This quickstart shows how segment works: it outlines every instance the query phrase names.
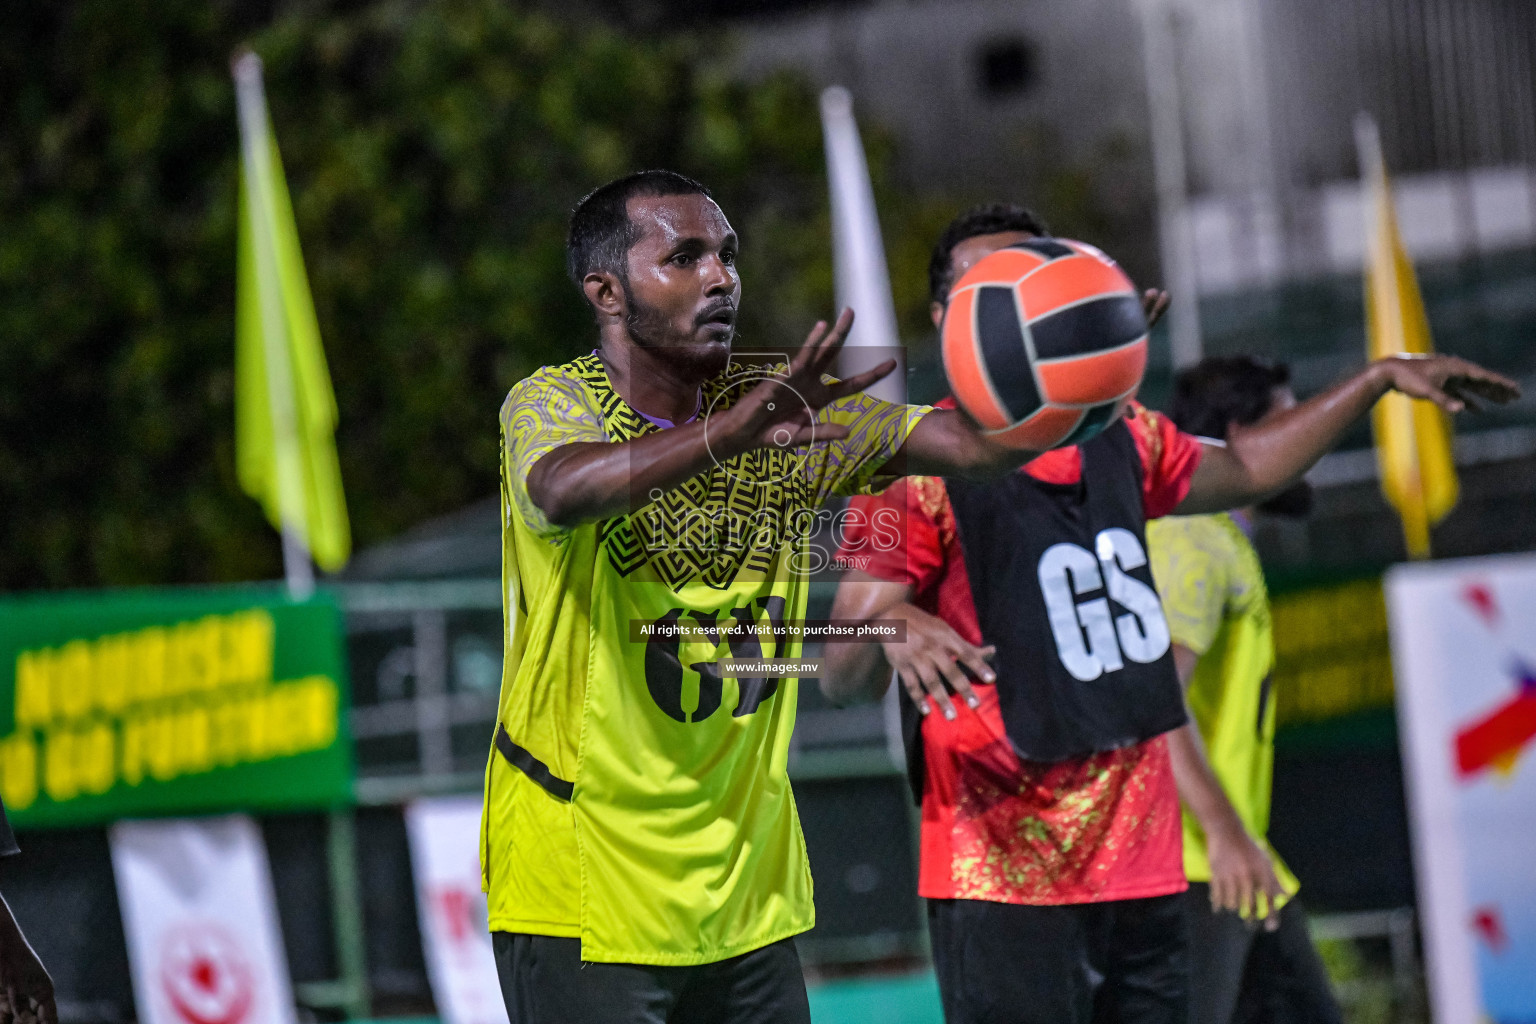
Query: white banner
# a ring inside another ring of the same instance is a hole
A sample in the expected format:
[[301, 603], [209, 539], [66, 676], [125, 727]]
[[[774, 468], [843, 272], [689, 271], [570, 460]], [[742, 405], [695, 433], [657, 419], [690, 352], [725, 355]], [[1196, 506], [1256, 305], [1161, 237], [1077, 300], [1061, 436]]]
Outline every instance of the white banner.
[[254, 821], [242, 815], [208, 819], [118, 822], [110, 830], [111, 852], [124, 925], [140, 1024], [295, 1024], [295, 1010], [263, 839]]
[[1519, 556], [1399, 566], [1386, 577], [1402, 747], [1415, 847], [1415, 869], [1435, 1024], [1523, 1024], [1536, 1020], [1536, 602], [1536, 556]]
[[482, 892], [479, 851], [481, 800], [479, 795], [425, 799], [412, 803], [405, 810], [426, 963], [439, 1013], [445, 1024], [509, 1024], [499, 984], [488, 929], [486, 898]]

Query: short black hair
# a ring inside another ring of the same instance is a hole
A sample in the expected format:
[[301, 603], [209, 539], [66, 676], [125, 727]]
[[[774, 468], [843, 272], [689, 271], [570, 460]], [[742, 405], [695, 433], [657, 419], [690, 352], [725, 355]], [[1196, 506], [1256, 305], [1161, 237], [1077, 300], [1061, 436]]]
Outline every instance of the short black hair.
[[1031, 211], [1019, 205], [998, 203], [975, 206], [956, 217], [945, 229], [934, 246], [929, 265], [929, 281], [931, 301], [943, 304], [953, 283], [953, 267], [952, 254], [955, 247], [972, 237], [1003, 232], [1020, 231], [1039, 236], [1047, 236], [1049, 232], [1043, 222]]
[[1225, 440], [1229, 424], [1247, 425], [1254, 423], [1270, 411], [1274, 401], [1274, 390], [1290, 383], [1290, 370], [1285, 364], [1245, 355], [1225, 357], [1208, 357], [1176, 376], [1172, 403], [1169, 415], [1177, 426], [1186, 433]]
[[593, 271], [611, 272], [626, 280], [626, 254], [639, 237], [639, 232], [629, 218], [627, 205], [630, 198], [698, 194], [713, 199], [711, 192], [699, 182], [670, 170], [654, 169], [637, 172], [608, 182], [585, 196], [571, 211], [567, 241], [567, 273], [579, 289], [585, 277]]

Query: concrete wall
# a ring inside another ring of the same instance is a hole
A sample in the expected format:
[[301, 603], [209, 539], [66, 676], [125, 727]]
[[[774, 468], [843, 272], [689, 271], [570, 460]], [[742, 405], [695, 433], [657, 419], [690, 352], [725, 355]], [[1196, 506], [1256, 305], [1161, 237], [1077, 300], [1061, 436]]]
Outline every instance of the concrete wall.
[[[1535, 235], [1529, 173], [1536, 165], [1536, 8], [1507, 0], [886, 0], [862, 5], [826, 5], [736, 22], [736, 69], [750, 77], [786, 67], [853, 90], [859, 116], [887, 127], [897, 140], [900, 169], [910, 183], [966, 200], [1008, 196], [1036, 205], [1042, 214], [1096, 224], [1103, 242], [1141, 278], [1160, 279], [1145, 31], [1157, 32], [1172, 65], [1171, 87], [1202, 295], [1354, 269], [1360, 233], [1352, 122], [1358, 110], [1372, 111], [1380, 123], [1388, 167], [1402, 179], [1404, 232], [1416, 258], [1443, 259], [1530, 245]], [[1031, 56], [1031, 82], [1015, 92], [990, 95], [981, 82], [985, 48], [1008, 40], [1022, 41]]]
[[[957, 203], [1007, 198], [1034, 206], [1048, 219], [1074, 216], [1077, 204], [1087, 202], [1113, 237], [1099, 239], [1136, 273], [1155, 270], [1154, 215], [1143, 68], [1140, 59], [1140, 25], [1128, 0], [918, 0], [843, 7], [821, 7], [784, 16], [737, 23], [736, 70], [750, 77], [789, 67], [807, 75], [819, 85], [843, 84], [853, 92], [857, 117], [888, 129], [897, 143], [899, 171], [910, 184], [954, 197]], [[1029, 82], [1015, 91], [989, 92], [984, 85], [985, 50], [1017, 42], [1028, 53]]]

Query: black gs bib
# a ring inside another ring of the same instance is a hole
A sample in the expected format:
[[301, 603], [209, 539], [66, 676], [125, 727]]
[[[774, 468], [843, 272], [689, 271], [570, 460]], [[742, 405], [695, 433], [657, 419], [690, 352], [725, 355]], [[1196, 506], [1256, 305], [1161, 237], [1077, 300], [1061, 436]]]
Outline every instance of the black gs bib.
[[1123, 418], [1082, 446], [1082, 479], [1075, 485], [1046, 484], [1021, 471], [990, 482], [945, 479], [984, 643], [995, 645], [998, 695], [1006, 731], [1020, 759], [1051, 763], [1129, 746], [1179, 727], [1187, 717], [1172, 657], [1170, 636], [1146, 554], [1141, 459], [1128, 424]]

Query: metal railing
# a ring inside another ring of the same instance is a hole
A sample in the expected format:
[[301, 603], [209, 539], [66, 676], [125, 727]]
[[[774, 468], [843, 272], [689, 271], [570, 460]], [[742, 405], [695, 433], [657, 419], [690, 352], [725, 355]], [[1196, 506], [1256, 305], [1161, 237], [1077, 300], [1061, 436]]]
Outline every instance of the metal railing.
[[[1347, 941], [1355, 943], [1374, 940], [1385, 942], [1389, 952], [1391, 1001], [1395, 1019], [1422, 1017], [1423, 1011], [1423, 972], [1417, 950], [1417, 925], [1415, 911], [1408, 906], [1388, 910], [1322, 915], [1312, 918], [1310, 928], [1314, 941]], [[1372, 983], [1364, 979], [1347, 979], [1335, 981], [1336, 994], [1345, 1005], [1362, 1002], [1368, 995]]]

